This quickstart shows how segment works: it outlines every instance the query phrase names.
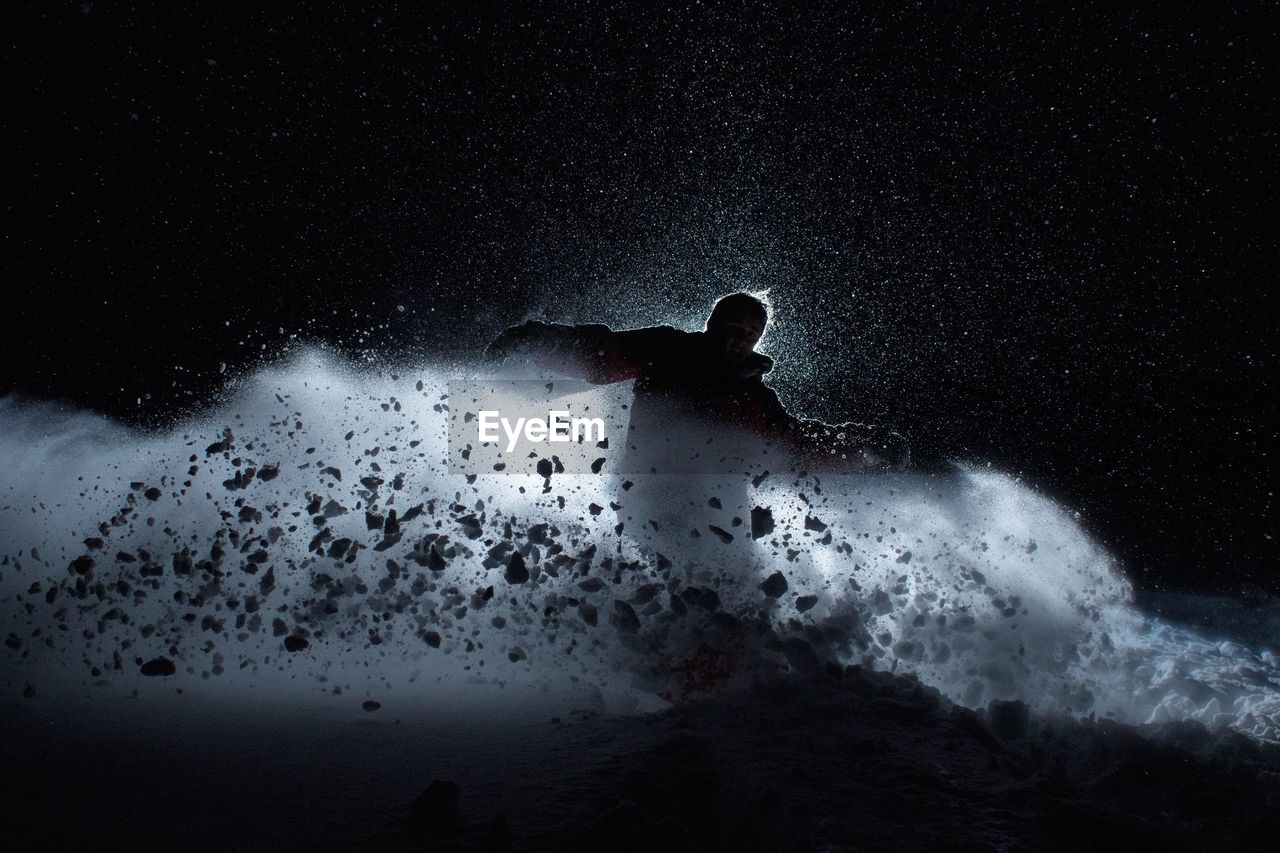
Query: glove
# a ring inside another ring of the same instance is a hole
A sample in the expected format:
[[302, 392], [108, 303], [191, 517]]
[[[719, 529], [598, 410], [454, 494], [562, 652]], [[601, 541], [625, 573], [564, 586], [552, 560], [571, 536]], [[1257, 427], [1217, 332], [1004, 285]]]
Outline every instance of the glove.
[[833, 437], [832, 445], [869, 468], [904, 468], [910, 463], [910, 450], [906, 439], [899, 433], [877, 425], [849, 422], [829, 427]]
[[510, 327], [503, 331], [485, 350], [484, 357], [486, 361], [495, 362], [501, 362], [518, 353], [527, 350], [543, 329], [545, 324], [531, 321], [520, 325]]
[[897, 469], [905, 468], [910, 462], [910, 449], [905, 437], [895, 431], [874, 427], [860, 451], [863, 460], [870, 466]]

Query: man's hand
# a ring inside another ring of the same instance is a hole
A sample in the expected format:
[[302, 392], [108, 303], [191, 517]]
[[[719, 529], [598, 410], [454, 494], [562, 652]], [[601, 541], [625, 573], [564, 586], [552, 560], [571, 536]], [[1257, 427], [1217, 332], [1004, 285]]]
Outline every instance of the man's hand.
[[833, 425], [815, 421], [800, 421], [795, 437], [799, 455], [805, 463], [819, 468], [876, 469], [902, 469], [910, 463], [910, 450], [906, 440], [901, 434], [881, 426], [851, 422]]
[[513, 355], [527, 349], [537, 336], [539, 332], [544, 325], [535, 321], [531, 321], [520, 325], [510, 327], [503, 331], [486, 349], [484, 355], [485, 360], [492, 362], [501, 362]]
[[910, 449], [905, 437], [895, 431], [872, 426], [870, 433], [861, 449], [861, 456], [866, 463], [873, 467], [901, 469], [910, 464]]

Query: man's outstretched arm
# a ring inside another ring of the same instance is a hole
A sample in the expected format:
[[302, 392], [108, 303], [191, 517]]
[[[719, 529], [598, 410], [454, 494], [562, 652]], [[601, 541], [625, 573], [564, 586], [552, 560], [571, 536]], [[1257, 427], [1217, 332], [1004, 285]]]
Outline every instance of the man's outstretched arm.
[[499, 361], [518, 354], [523, 355], [540, 367], [597, 384], [625, 381], [642, 375], [659, 354], [672, 346], [683, 333], [670, 327], [657, 327], [616, 332], [603, 324], [591, 324], [574, 326], [530, 321], [507, 329], [496, 338], [486, 351], [486, 358]]
[[788, 412], [772, 389], [764, 385], [765, 391], [765, 420], [771, 432], [779, 437], [795, 455], [814, 463], [836, 462], [848, 460], [874, 467], [902, 468], [910, 464], [910, 449], [905, 437], [895, 431], [877, 425], [851, 422], [831, 424], [816, 420], [798, 417]]

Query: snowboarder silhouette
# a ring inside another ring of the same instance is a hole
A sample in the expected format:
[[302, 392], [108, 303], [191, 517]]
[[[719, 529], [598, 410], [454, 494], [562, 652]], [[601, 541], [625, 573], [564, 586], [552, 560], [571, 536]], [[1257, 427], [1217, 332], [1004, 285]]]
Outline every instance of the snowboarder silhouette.
[[506, 329], [487, 348], [486, 357], [497, 362], [519, 353], [544, 369], [597, 384], [636, 380], [629, 429], [629, 449], [641, 452], [669, 438], [673, 422], [704, 427], [711, 441], [728, 429], [743, 432], [785, 451], [802, 464], [859, 468], [902, 468], [910, 462], [908, 442], [895, 431], [863, 423], [828, 424], [790, 414], [762, 377], [772, 369], [773, 359], [754, 350], [771, 320], [765, 302], [749, 293], [737, 292], [718, 299], [702, 332], [687, 332], [666, 325], [618, 332], [601, 323], [573, 326], [531, 321]]
[[[598, 384], [635, 380], [623, 469], [612, 474], [619, 536], [625, 528], [638, 549], [655, 555], [658, 570], [667, 565], [692, 591], [715, 588], [722, 576], [768, 575], [778, 549], [771, 512], [759, 506], [759, 486], [769, 474], [789, 466], [830, 470], [880, 470], [904, 467], [911, 459], [905, 438], [889, 429], [858, 423], [833, 425], [792, 415], [762, 378], [773, 368], [772, 358], [754, 350], [770, 321], [767, 305], [754, 295], [738, 292], [718, 299], [701, 333], [664, 326], [618, 331], [601, 324], [570, 326], [532, 321], [507, 329], [486, 349], [487, 358], [500, 361], [517, 354], [552, 372]], [[745, 672], [743, 662], [760, 657], [761, 637], [772, 636], [767, 618], [717, 620], [711, 614], [721, 606], [717, 603], [688, 609], [688, 618], [664, 623], [636, 642], [658, 661], [645, 670], [646, 684], [670, 702], [719, 688]]]

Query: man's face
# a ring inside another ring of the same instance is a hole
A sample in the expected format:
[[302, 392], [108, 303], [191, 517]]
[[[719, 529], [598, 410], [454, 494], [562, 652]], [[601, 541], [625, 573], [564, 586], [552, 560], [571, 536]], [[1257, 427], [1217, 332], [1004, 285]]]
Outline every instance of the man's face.
[[732, 365], [741, 364], [753, 351], [763, 334], [764, 328], [759, 319], [750, 314], [740, 313], [717, 318], [707, 326], [707, 333], [714, 342], [717, 352], [722, 355], [727, 363]]

